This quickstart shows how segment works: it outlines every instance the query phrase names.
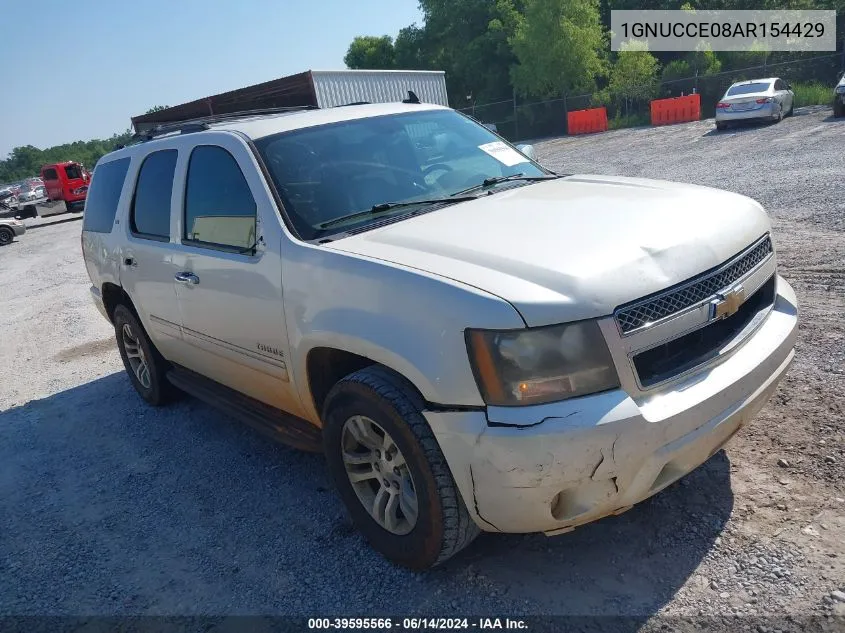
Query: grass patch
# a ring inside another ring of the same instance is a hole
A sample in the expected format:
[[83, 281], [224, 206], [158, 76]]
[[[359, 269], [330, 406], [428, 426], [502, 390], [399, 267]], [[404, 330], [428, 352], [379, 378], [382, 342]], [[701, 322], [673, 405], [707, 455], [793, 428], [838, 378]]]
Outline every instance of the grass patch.
[[608, 120], [608, 130], [641, 126], [646, 126], [650, 124], [650, 120], [649, 116], [642, 114], [631, 114], [626, 116], [617, 116]]
[[791, 85], [794, 93], [794, 107], [800, 107], [812, 105], [827, 105], [831, 103], [833, 99], [833, 94], [832, 87], [817, 82], [809, 83], [801, 83], [797, 82]]

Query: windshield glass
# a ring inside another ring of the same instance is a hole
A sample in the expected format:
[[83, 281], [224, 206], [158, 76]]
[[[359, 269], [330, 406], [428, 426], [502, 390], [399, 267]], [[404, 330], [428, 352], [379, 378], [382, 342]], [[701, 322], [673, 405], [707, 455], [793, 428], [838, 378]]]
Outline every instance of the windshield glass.
[[323, 231], [318, 226], [335, 219], [369, 209], [384, 202], [405, 202], [448, 197], [491, 178], [520, 174], [530, 177], [546, 175], [545, 171], [477, 123], [451, 110], [435, 110], [367, 118], [282, 133], [261, 139], [256, 143], [292, 221], [303, 239], [312, 239], [323, 233], [358, 227], [393, 214], [407, 212], [408, 208], [399, 208], [374, 216], [357, 217], [336, 224], [331, 231]]
[[771, 84], [768, 82], [754, 82], [756, 83], [737, 85], [730, 87], [727, 93], [727, 96], [732, 96], [757, 93], [767, 91]]

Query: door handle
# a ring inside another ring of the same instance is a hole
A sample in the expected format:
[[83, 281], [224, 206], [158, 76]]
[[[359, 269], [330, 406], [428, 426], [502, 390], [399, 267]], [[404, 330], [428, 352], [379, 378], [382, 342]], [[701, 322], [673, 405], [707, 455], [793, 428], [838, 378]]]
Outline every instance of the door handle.
[[180, 272], [175, 275], [175, 281], [181, 283], [189, 285], [198, 285], [200, 281], [199, 277], [194, 274], [190, 272]]

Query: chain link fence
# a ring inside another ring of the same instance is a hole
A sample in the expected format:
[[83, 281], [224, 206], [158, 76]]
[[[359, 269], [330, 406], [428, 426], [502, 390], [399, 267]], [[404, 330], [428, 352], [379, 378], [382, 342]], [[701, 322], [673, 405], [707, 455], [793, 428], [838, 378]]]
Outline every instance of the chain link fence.
[[[607, 108], [609, 128], [650, 124], [650, 100], [610, 99], [605, 91], [533, 102], [520, 102], [515, 96], [511, 99], [459, 108], [459, 110], [488, 125], [493, 124], [499, 134], [512, 141], [563, 135], [567, 133], [567, 113], [571, 111], [603, 106]], [[654, 99], [682, 96], [697, 93], [701, 94], [702, 118], [714, 117], [715, 105], [732, 83], [743, 80], [774, 76], [783, 78], [792, 85], [817, 83], [827, 87], [832, 103], [834, 87], [845, 67], [845, 54], [835, 54], [779, 60], [775, 58], [770, 62], [703, 75], [663, 81], [656, 86]]]

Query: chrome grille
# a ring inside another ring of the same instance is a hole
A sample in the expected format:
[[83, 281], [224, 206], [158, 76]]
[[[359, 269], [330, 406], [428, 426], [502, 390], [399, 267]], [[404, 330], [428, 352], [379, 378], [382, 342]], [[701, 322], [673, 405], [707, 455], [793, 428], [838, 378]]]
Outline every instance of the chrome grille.
[[734, 260], [714, 271], [688, 281], [679, 287], [652, 298], [617, 308], [615, 316], [619, 328], [622, 334], [628, 334], [647, 325], [672, 315], [711, 297], [732, 284], [762, 263], [773, 251], [770, 236], [766, 237]]

